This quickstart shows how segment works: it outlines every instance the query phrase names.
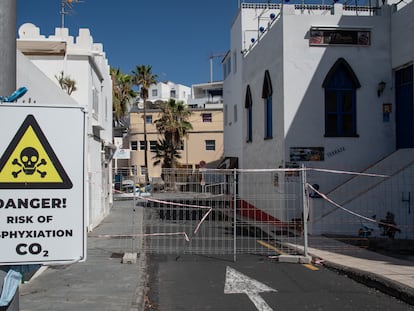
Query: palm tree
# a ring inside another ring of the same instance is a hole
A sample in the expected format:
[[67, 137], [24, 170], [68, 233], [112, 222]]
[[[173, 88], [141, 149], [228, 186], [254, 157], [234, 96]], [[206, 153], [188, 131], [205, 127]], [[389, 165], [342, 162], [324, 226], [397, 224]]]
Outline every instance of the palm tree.
[[136, 66], [135, 70], [132, 71], [133, 77], [133, 84], [139, 87], [140, 91], [140, 95], [143, 100], [144, 112], [144, 139], [145, 149], [144, 154], [145, 176], [145, 183], [147, 184], [149, 183], [148, 170], [148, 161], [147, 148], [148, 150], [146, 123], [146, 102], [148, 98], [148, 91], [151, 85], [158, 84], [156, 80], [158, 76], [152, 73], [152, 66], [144, 65]]
[[152, 163], [156, 166], [161, 164], [162, 169], [163, 168], [168, 168], [175, 167], [178, 162], [178, 159], [182, 158], [181, 157], [181, 156], [177, 149], [175, 149], [173, 145], [165, 139], [161, 139], [157, 142], [156, 146], [155, 155], [151, 158], [157, 160]]
[[110, 68], [110, 72], [112, 79], [112, 91], [113, 103], [114, 121], [117, 126], [123, 125], [123, 120], [127, 112], [128, 104], [131, 99], [136, 97], [136, 92], [132, 88], [133, 85], [131, 76], [123, 73], [118, 67], [118, 69]]
[[161, 105], [161, 117], [154, 122], [159, 133], [164, 136], [164, 139], [167, 145], [171, 147], [170, 159], [164, 162], [164, 167], [169, 168], [174, 168], [177, 162], [174, 159], [174, 155], [180, 148], [182, 143], [182, 139], [187, 136], [189, 131], [193, 128], [189, 120], [191, 112], [185, 104], [181, 101], [176, 102], [174, 99], [170, 99], [169, 101]]

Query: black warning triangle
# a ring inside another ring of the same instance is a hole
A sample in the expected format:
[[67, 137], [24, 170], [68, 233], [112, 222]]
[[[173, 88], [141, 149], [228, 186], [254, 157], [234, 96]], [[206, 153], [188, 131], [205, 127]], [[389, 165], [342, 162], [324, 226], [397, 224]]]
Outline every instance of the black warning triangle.
[[22, 124], [4, 153], [0, 160], [0, 189], [71, 189], [73, 185], [39, 125], [33, 115], [28, 115]]

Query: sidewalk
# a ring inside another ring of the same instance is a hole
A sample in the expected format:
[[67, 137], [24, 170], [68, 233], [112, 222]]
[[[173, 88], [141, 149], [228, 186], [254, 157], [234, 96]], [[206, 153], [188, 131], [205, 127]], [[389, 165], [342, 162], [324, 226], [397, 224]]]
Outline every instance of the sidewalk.
[[[133, 200], [126, 201], [116, 201], [110, 213], [104, 220], [88, 237], [88, 258], [86, 262], [71, 265], [50, 267], [29, 282], [20, 286], [20, 311], [29, 311], [51, 310], [58, 311], [86, 310], [91, 311], [144, 311], [144, 299], [146, 272], [145, 254], [139, 254], [143, 243], [143, 237], [130, 238], [131, 233], [142, 234], [143, 208], [138, 206], [134, 209]], [[337, 270], [369, 286], [375, 287], [408, 303], [414, 304], [414, 262], [389, 257], [354, 246], [346, 245], [333, 239], [318, 237], [310, 237], [308, 251], [311, 256], [317, 259], [315, 263]], [[136, 263], [122, 263], [123, 254], [138, 252], [138, 258]]]
[[50, 266], [37, 277], [35, 276], [31, 281], [20, 286], [20, 311], [27, 311], [45, 310], [62, 311], [84, 310], [93, 311], [142, 311], [144, 306], [145, 270], [145, 254], [138, 254], [136, 264], [122, 263], [123, 253], [139, 252], [142, 248], [142, 237], [135, 238], [120, 236], [113, 238], [95, 237], [99, 235], [130, 235], [134, 229], [136, 234], [142, 233], [143, 207], [136, 207], [133, 212], [133, 200], [127, 201], [115, 201], [112, 210], [102, 223], [89, 234], [87, 243], [88, 251], [88, 257], [86, 262], [62, 266]]
[[387, 256], [355, 246], [349, 245], [330, 238], [318, 237], [310, 237], [308, 252], [313, 257], [319, 258], [320, 264], [339, 271], [362, 283], [375, 288], [404, 301], [410, 304], [414, 305], [414, 261], [404, 260]]

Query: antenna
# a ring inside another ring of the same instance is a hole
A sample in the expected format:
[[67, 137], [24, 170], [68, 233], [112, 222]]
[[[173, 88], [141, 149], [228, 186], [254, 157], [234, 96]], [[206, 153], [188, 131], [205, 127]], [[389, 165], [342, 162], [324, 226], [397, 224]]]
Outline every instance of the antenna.
[[65, 16], [66, 15], [75, 10], [73, 8], [74, 3], [77, 3], [82, 2], [84, 1], [74, 0], [61, 0], [61, 12], [60, 10], [61, 18], [61, 28], [64, 28]]

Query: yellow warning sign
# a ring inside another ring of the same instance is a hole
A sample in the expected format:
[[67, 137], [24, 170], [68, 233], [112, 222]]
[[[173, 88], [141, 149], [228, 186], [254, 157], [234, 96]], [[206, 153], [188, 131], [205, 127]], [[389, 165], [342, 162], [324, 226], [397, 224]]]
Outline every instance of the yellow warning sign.
[[67, 189], [72, 188], [72, 183], [55, 154], [39, 125], [33, 115], [28, 115], [4, 153], [0, 160], [0, 188], [3, 189], [52, 189], [56, 188], [61, 189]]

